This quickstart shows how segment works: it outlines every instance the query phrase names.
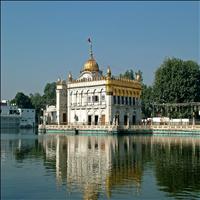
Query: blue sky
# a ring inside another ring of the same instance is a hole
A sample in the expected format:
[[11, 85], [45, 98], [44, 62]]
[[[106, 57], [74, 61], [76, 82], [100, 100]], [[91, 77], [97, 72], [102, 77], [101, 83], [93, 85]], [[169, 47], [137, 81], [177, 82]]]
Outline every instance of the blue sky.
[[12, 99], [18, 91], [23, 92], [27, 95], [38, 92], [42, 94], [46, 83], [55, 81], [60, 77], [65, 80], [69, 71], [71, 71], [74, 77], [77, 77], [83, 65], [89, 57], [88, 52], [88, 37], [92, 37], [94, 56], [104, 73], [109, 64], [113, 75], [117, 75], [124, 72], [126, 69], [141, 70], [143, 74], [144, 83], [149, 85], [153, 83], [155, 71], [162, 63], [166, 57], [176, 57], [186, 60], [190, 59], [195, 61], [200, 62], [199, 48], [199, 8], [200, 10], [199, 2], [143, 2], [116, 2], [112, 1], [108, 2], [103, 1], [85, 2], [56, 2], [51, 1], [47, 2], [38, 2], [22, 2], [2, 2], [1, 13], [1, 99]]

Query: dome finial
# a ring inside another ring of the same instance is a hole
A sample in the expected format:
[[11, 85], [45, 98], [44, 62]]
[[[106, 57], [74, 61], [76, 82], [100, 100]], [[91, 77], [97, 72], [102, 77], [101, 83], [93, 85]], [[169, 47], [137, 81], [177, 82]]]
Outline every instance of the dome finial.
[[68, 81], [71, 82], [72, 80], [72, 76], [71, 72], [69, 72], [68, 77]]
[[110, 79], [111, 77], [111, 70], [109, 65], [107, 68], [107, 79]]
[[92, 42], [90, 38], [88, 38], [88, 41], [90, 45], [89, 50], [90, 57], [92, 60], [93, 56], [92, 45]]

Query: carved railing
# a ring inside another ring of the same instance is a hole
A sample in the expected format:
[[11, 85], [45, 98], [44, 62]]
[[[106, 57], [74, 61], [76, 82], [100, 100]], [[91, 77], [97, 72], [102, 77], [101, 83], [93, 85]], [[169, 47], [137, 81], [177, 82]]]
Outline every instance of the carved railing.
[[155, 129], [164, 130], [199, 130], [200, 132], [200, 125], [129, 125], [119, 125], [121, 126], [115, 125], [107, 125], [109, 124], [101, 125], [89, 125], [79, 124], [57, 125], [45, 125], [41, 124], [40, 126], [39, 124], [39, 129], [44, 129], [63, 130], [76, 130], [74, 129], [81, 130], [150, 130], [148, 129], [157, 130]]

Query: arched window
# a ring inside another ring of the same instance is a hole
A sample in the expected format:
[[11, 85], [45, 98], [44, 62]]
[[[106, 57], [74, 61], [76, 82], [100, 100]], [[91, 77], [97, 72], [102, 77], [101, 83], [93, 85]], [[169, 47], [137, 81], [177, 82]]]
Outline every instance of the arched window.
[[98, 97], [97, 92], [95, 88], [92, 95], [92, 102], [95, 103], [99, 102], [99, 95]]
[[91, 99], [90, 92], [91, 91], [87, 90], [86, 95], [86, 102], [87, 104], [91, 102]]
[[80, 105], [83, 105], [83, 100], [84, 94], [83, 96], [84, 92], [83, 89], [80, 94]]
[[73, 103], [73, 92], [71, 90], [69, 97], [69, 102], [71, 106]]
[[103, 102], [105, 101], [105, 93], [103, 87], [100, 91], [100, 101]]
[[75, 96], [75, 105], [77, 105], [78, 101], [78, 91], [76, 91]]

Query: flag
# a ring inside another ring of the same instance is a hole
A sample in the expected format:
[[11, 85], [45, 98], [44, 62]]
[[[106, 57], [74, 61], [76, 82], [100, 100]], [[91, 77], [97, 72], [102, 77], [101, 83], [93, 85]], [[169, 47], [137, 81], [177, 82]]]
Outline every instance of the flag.
[[91, 39], [89, 38], [88, 37], [88, 42], [91, 43]]

